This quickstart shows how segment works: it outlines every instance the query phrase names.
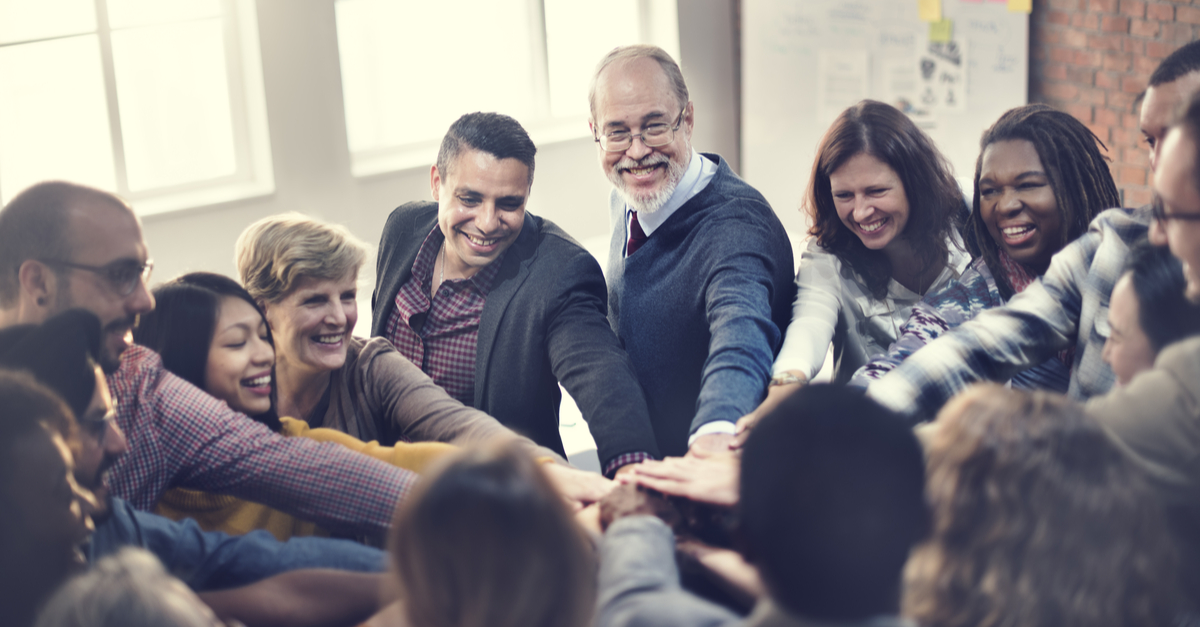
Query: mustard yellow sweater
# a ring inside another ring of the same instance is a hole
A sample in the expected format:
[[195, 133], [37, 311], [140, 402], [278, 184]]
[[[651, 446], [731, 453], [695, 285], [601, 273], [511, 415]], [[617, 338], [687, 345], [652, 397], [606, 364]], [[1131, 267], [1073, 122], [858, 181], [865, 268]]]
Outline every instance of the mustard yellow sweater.
[[[176, 520], [192, 517], [205, 531], [219, 531], [240, 535], [256, 529], [265, 529], [282, 541], [294, 536], [329, 536], [328, 532], [314, 524], [254, 502], [242, 500], [231, 496], [214, 494], [181, 488], [166, 491], [155, 508], [155, 513]], [[364, 442], [339, 431], [324, 428], [312, 429], [304, 421], [283, 417], [281, 435], [292, 437], [301, 436], [324, 442], [334, 442], [399, 467], [421, 473], [435, 460], [458, 449], [453, 445], [437, 442], [400, 443], [392, 447], [381, 446], [376, 441]]]

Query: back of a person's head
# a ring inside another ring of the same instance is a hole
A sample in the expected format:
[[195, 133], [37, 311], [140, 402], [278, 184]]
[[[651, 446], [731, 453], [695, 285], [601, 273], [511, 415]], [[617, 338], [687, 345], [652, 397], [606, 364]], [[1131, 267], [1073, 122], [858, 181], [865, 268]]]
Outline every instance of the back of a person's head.
[[535, 461], [513, 444], [466, 450], [426, 477], [401, 507], [393, 524], [391, 552], [410, 624], [426, 627], [581, 627], [588, 625], [595, 607], [595, 571], [590, 544]]
[[168, 574], [152, 554], [142, 549], [127, 548], [100, 561], [89, 571], [70, 580], [50, 598], [34, 627], [210, 627], [215, 624], [212, 612], [182, 582]]
[[926, 627], [997, 627], [1165, 625], [1173, 618], [1176, 557], [1162, 510], [1141, 473], [1079, 405], [1060, 395], [1016, 390], [990, 384], [973, 387], [949, 403], [939, 415], [928, 450], [929, 495], [934, 514], [934, 528], [930, 539], [915, 550], [906, 575], [904, 614]]
[[899, 417], [868, 398], [841, 386], [812, 385], [798, 391], [760, 421], [747, 441], [742, 459], [740, 508], [742, 533], [752, 560], [757, 564], [773, 599], [793, 614], [820, 621], [857, 621], [876, 615], [897, 613], [901, 573], [911, 547], [928, 532], [929, 514], [924, 495], [924, 465], [920, 447], [910, 428]]
[[1162, 61], [1151, 75], [1147, 85], [1154, 87], [1175, 81], [1187, 74], [1193, 72], [1200, 71], [1200, 41], [1193, 41], [1175, 50]]
[[82, 416], [90, 404], [96, 387], [95, 367], [101, 344], [100, 320], [91, 312], [81, 309], [71, 309], [55, 316], [40, 325], [17, 325], [0, 330], [0, 367], [29, 372], [40, 382], [54, 390], [69, 406], [76, 415]]
[[1164, 246], [1154, 246], [1144, 239], [1131, 246], [1125, 267], [1130, 274], [1132, 287], [1138, 303], [1138, 314], [1139, 326], [1156, 352], [1175, 342], [1200, 333], [1200, 307], [1188, 300], [1185, 294], [1186, 282], [1181, 262]]

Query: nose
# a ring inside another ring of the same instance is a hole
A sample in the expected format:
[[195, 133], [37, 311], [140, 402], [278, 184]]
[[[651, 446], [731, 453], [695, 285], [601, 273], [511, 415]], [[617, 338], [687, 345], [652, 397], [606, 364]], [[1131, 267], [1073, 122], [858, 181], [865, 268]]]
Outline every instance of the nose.
[[260, 338], [255, 338], [254, 350], [251, 356], [251, 363], [257, 366], [268, 366], [273, 365], [275, 356], [272, 345], [268, 342]]
[[646, 145], [640, 134], [633, 138], [630, 147], [626, 149], [625, 154], [635, 160], [640, 160], [652, 152], [652, 149]]
[[1016, 191], [1011, 189], [1006, 189], [1002, 191], [1001, 196], [996, 205], [996, 210], [1008, 213], [1015, 213], [1022, 208], [1022, 203]]
[[139, 279], [138, 284], [132, 293], [127, 297], [126, 304], [127, 311], [132, 315], [138, 315], [152, 312], [155, 306], [155, 300], [146, 283], [144, 280]]
[[1156, 219], [1152, 219], [1149, 230], [1148, 237], [1149, 241], [1156, 246], [1166, 246], [1168, 242], [1165, 225], [1163, 221]]
[[334, 301], [329, 308], [324, 321], [331, 326], [340, 328], [344, 326], [347, 319], [344, 308], [339, 301]]
[[852, 214], [854, 221], [861, 223], [867, 221], [872, 217], [874, 210], [873, 204], [866, 195], [856, 194], [854, 200], [854, 208]]
[[1113, 349], [1112, 346], [1112, 339], [1110, 335], [1103, 345], [1101, 357], [1103, 362], [1111, 366], [1112, 366], [1112, 359], [1111, 354]]
[[475, 217], [475, 226], [481, 233], [486, 235], [491, 233], [498, 228], [499, 224], [498, 213], [494, 202], [485, 202], [480, 205]]
[[106, 429], [102, 441], [104, 450], [107, 455], [113, 458], [119, 457], [128, 452], [128, 444], [123, 432], [115, 420], [110, 420], [106, 422]]

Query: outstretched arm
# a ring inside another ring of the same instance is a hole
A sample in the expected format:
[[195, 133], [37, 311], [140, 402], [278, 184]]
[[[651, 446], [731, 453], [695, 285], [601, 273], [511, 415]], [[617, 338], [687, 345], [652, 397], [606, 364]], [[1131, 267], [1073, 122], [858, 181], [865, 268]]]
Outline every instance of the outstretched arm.
[[200, 598], [223, 620], [236, 619], [248, 627], [285, 625], [297, 627], [358, 624], [375, 614], [383, 605], [382, 594], [385, 575], [314, 569], [288, 572], [243, 587], [199, 594]]

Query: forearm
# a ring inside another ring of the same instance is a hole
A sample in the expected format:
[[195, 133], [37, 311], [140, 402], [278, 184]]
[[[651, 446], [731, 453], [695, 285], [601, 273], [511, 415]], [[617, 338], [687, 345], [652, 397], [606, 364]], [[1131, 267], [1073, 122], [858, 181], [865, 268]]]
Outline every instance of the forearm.
[[357, 624], [367, 619], [385, 605], [382, 595], [385, 575], [373, 575], [327, 570], [303, 570], [285, 573], [251, 585], [223, 591], [201, 593], [200, 597], [223, 620], [236, 619], [249, 627], [285, 625], [295, 627]]

